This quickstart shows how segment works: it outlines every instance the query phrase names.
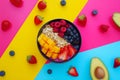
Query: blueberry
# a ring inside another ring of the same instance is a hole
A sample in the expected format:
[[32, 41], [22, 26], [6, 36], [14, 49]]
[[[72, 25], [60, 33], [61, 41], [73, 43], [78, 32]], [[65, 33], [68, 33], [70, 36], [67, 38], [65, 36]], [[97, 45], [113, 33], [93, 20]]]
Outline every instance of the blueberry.
[[0, 71], [0, 76], [5, 76], [5, 71]]
[[74, 45], [78, 45], [79, 44], [79, 40], [75, 39], [77, 40], [73, 40], [72, 44]]
[[79, 50], [79, 45], [77, 45], [73, 47], [76, 49]]
[[71, 29], [69, 28], [68, 27], [67, 32], [71, 32]]
[[71, 26], [70, 28], [72, 32], [74, 29], [75, 28]]
[[14, 56], [15, 54], [15, 53], [12, 49], [9, 53], [10, 56]]
[[50, 69], [48, 69], [47, 72], [48, 74], [52, 74], [52, 70]]
[[92, 15], [97, 15], [98, 13], [98, 11], [97, 10], [93, 10], [92, 13]]
[[61, 0], [60, 4], [63, 6], [67, 5], [66, 4], [66, 0]]
[[78, 32], [74, 29], [73, 31], [75, 35], [77, 33]]

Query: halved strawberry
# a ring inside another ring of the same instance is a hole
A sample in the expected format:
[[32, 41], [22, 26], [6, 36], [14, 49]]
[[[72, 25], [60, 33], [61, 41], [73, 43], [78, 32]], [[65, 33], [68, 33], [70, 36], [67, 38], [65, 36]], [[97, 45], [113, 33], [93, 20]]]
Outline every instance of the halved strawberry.
[[68, 72], [69, 75], [76, 77], [78, 76], [78, 73], [75, 67], [71, 67]]
[[69, 54], [67, 54], [71, 57], [75, 55], [77, 50], [71, 45], [68, 45]]
[[21, 0], [10, 0], [11, 3], [15, 6], [19, 8], [20, 7], [22, 7], [23, 3], [23, 1]]
[[30, 55], [26, 57], [28, 58], [27, 59], [28, 63], [32, 64], [36, 64], [37, 62], [36, 57], [34, 55]]
[[68, 59], [68, 50], [66, 45], [65, 47], [60, 49], [60, 52], [58, 56], [58, 59], [63, 60], [63, 61]]
[[38, 24], [42, 23], [43, 19], [44, 18], [38, 15], [36, 15], [34, 19], [34, 22], [36, 25], [40, 25]]
[[120, 66], [120, 58], [115, 58], [114, 61], [114, 68], [116, 68]]

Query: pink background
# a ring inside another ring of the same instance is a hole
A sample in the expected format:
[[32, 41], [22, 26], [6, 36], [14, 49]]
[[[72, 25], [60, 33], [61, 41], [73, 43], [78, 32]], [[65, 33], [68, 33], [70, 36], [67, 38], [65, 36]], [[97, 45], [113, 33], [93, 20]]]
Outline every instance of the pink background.
[[[34, 6], [36, 4], [37, 0], [23, 0], [24, 2], [23, 6], [20, 8], [15, 7], [8, 1], [10, 0], [0, 0], [0, 55], [1, 57], [4, 51], [7, 47], [8, 45], [11, 41], [15, 35], [17, 31], [18, 31], [20, 27], [23, 23], [26, 18]], [[3, 32], [1, 29], [1, 22], [6, 19], [9, 20], [12, 24], [12, 28], [8, 31], [7, 32]]]
[[[78, 27], [81, 33], [82, 39], [82, 44], [81, 51], [83, 51], [94, 48], [105, 45], [106, 44], [111, 43], [117, 41], [119, 41], [120, 39], [120, 28], [116, 27], [117, 26], [113, 23], [112, 18], [112, 14], [115, 12], [120, 12], [120, 0], [109, 0], [111, 1], [107, 0], [89, 0], [87, 4], [80, 14], [78, 15], [82, 14], [86, 14], [88, 21], [87, 20], [87, 25], [84, 27], [80, 26], [77, 21], [77, 17], [75, 21], [74, 20], [74, 25], [75, 23]], [[109, 31], [105, 33], [101, 33], [98, 28], [100, 27], [98, 26], [102, 24], [105, 24], [110, 26]], [[91, 15], [91, 11], [95, 9], [98, 10], [98, 15], [94, 16]]]

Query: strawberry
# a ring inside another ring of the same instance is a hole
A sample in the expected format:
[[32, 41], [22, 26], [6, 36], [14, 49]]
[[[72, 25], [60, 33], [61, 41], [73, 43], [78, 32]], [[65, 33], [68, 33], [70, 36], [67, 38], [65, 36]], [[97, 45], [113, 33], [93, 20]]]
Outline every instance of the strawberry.
[[38, 6], [39, 10], [43, 10], [47, 7], [46, 2], [45, 2], [42, 0], [38, 3]]
[[68, 45], [69, 54], [67, 54], [71, 57], [75, 55], [77, 50], [71, 45]]
[[11, 27], [11, 22], [7, 20], [3, 20], [1, 25], [1, 29], [4, 31], [8, 31]]
[[42, 23], [43, 19], [44, 18], [38, 15], [36, 17], [35, 15], [34, 22], [37, 26], [38, 25], [41, 23]]
[[34, 55], [30, 55], [26, 57], [28, 58], [27, 59], [28, 63], [32, 64], [36, 64], [37, 62], [36, 57]]
[[66, 27], [62, 27], [61, 26], [60, 31], [64, 33], [64, 31], [65, 33], [67, 29], [66, 28]]
[[71, 67], [68, 72], [69, 75], [76, 77], [78, 76], [78, 73], [75, 67]]
[[83, 15], [78, 16], [78, 21], [81, 26], [85, 26], [87, 22], [87, 18], [86, 15], [82, 14]]
[[21, 0], [10, 0], [11, 3], [15, 6], [19, 8], [22, 7], [23, 3], [23, 1]]
[[107, 32], [109, 28], [109, 26], [104, 24], [101, 24], [99, 28], [101, 32]]
[[58, 59], [63, 60], [63, 61], [68, 59], [68, 53], [67, 46], [65, 46], [65, 47], [60, 49], [60, 52], [58, 56]]
[[114, 68], [116, 68], [120, 66], [120, 58], [115, 58], [114, 63]]

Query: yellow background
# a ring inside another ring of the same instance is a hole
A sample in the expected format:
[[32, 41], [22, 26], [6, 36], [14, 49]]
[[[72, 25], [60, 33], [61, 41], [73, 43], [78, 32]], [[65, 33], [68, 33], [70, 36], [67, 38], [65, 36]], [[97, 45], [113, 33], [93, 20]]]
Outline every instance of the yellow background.
[[[41, 55], [39, 51], [38, 50], [37, 46], [36, 41], [37, 34], [41, 26], [48, 21], [52, 19], [59, 18], [63, 18], [71, 21], [75, 21], [74, 20], [85, 5], [87, 2], [87, 0], [66, 0], [67, 2], [66, 6], [61, 6], [60, 4], [60, 0], [46, 0], [47, 4], [47, 8], [46, 9], [42, 11], [38, 10], [37, 5], [36, 3], [36, 5], [31, 12], [21, 27], [12, 41], [9, 45], [8, 47], [1, 58], [0, 59], [0, 70], [4, 70], [6, 73], [7, 74], [3, 77], [0, 77], [0, 80], [34, 80], [34, 79], [46, 61]], [[33, 65], [29, 64], [26, 59], [27, 55], [29, 55], [32, 54], [36, 56], [38, 63]], [[43, 23], [38, 26], [37, 27], [34, 23], [34, 17], [37, 15], [39, 15], [44, 17]], [[8, 55], [10, 50], [14, 50], [15, 52], [15, 56], [12, 57]]]

